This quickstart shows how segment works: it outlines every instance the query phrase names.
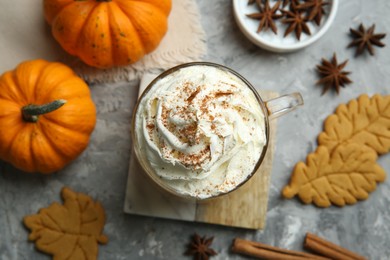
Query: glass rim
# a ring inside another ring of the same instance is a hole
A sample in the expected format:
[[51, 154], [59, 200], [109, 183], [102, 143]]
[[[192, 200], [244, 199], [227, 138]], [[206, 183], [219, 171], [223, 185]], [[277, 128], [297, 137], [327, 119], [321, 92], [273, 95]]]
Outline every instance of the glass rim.
[[[139, 96], [133, 110], [131, 126], [132, 149], [134, 149], [134, 153], [138, 162], [146, 176], [154, 183], [162, 189], [178, 198], [195, 200], [200, 201], [204, 201], [212, 199], [219, 198], [236, 190], [246, 183], [255, 175], [264, 159], [268, 149], [270, 134], [270, 127], [268, 111], [266, 107], [265, 103], [256, 89], [249, 81], [236, 71], [223, 65], [211, 62], [189, 62], [178, 65], [166, 70], [158, 75], [157, 77], [152, 80]], [[140, 103], [149, 91], [152, 89], [156, 82], [169, 75], [183, 68], [190, 67], [192, 66], [208, 66], [224, 70], [234, 75], [244, 82], [247, 87], [251, 90], [259, 104], [264, 115], [265, 129], [266, 141], [260, 156], [255, 165], [251, 173], [242, 182], [232, 189], [226, 192], [222, 192], [216, 195], [205, 198], [196, 197], [186, 194], [182, 194], [178, 192], [173, 188], [159, 180], [159, 178], [155, 172], [149, 172], [148, 168], [141, 159], [139, 150], [135, 147], [139, 145], [136, 136], [135, 125], [136, 127], [136, 117]]]

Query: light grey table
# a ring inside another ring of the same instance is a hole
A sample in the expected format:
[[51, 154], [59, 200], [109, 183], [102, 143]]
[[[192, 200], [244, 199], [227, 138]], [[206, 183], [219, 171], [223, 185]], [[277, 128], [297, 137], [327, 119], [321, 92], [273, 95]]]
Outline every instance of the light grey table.
[[[283, 186], [288, 182], [293, 166], [316, 148], [316, 138], [322, 129], [322, 124], [327, 115], [332, 113], [338, 104], [345, 102], [363, 93], [390, 94], [390, 46], [380, 49], [376, 48], [376, 56], [366, 55], [353, 59], [354, 50], [345, 48], [350, 40], [348, 33], [349, 27], [357, 27], [360, 22], [370, 25], [376, 23], [378, 32], [390, 32], [390, 1], [384, 0], [342, 0], [334, 23], [324, 37], [308, 48], [291, 54], [275, 54], [264, 51], [252, 44], [242, 35], [233, 19], [231, 0], [198, 0], [208, 41], [208, 56], [204, 59], [229, 66], [239, 72], [259, 88], [274, 90], [283, 93], [300, 91], [305, 99], [305, 106], [278, 121], [276, 152], [272, 176], [266, 226], [264, 231], [252, 231], [198, 223], [181, 222], [123, 214], [123, 208], [131, 142], [129, 133], [132, 110], [136, 100], [138, 81], [118, 83], [110, 86], [98, 85], [91, 86], [92, 94], [98, 110], [97, 125], [88, 148], [76, 161], [57, 174], [50, 176], [27, 175], [4, 163], [0, 163], [0, 259], [50, 259], [46, 255], [36, 252], [33, 244], [26, 241], [28, 233], [21, 223], [23, 216], [34, 213], [40, 208], [48, 206], [51, 202], [60, 200], [59, 191], [65, 184], [77, 191], [87, 193], [101, 201], [107, 213], [107, 221], [104, 232], [111, 239], [108, 245], [99, 247], [99, 259], [192, 259], [182, 255], [190, 236], [195, 232], [204, 235], [215, 236], [213, 247], [220, 254], [213, 259], [242, 259], [239, 255], [230, 254], [229, 249], [233, 238], [238, 237], [254, 240], [289, 249], [301, 250], [305, 232], [313, 232], [347, 248], [374, 259], [390, 259], [390, 180], [380, 184], [367, 200], [348, 207], [320, 209], [310, 205], [302, 205], [297, 199], [289, 200], [282, 199], [280, 193]], [[335, 51], [340, 60], [350, 59], [347, 70], [352, 71], [351, 78], [354, 82], [341, 91], [339, 96], [331, 92], [321, 96], [322, 88], [314, 84], [317, 79], [315, 67], [322, 57], [330, 58]], [[390, 173], [390, 155], [383, 155], [378, 162]], [[390, 35], [384, 41], [389, 46]]]

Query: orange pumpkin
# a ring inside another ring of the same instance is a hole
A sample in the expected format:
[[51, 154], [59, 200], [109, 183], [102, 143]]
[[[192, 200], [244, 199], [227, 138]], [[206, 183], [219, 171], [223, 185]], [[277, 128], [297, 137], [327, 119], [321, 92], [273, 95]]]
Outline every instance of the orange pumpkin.
[[41, 60], [22, 62], [15, 70], [6, 72], [0, 77], [0, 159], [7, 161], [23, 171], [30, 172], [51, 173], [60, 169], [74, 159], [87, 147], [90, 135], [94, 128], [96, 120], [96, 110], [87, 85], [68, 67], [63, 64]]
[[126, 65], [136, 62], [146, 54], [154, 50], [159, 44], [167, 30], [167, 20], [171, 7], [171, 0], [52, 0], [44, 0], [44, 8], [45, 18], [51, 26], [54, 37], [67, 52], [78, 57], [83, 61], [89, 65], [100, 68], [105, 68]]

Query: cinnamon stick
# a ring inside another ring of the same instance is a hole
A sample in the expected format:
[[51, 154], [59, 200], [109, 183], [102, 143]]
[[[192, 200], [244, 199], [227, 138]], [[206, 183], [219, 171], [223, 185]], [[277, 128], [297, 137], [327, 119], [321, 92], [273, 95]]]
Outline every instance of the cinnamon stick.
[[330, 242], [315, 235], [307, 232], [304, 243], [304, 248], [312, 251], [318, 254], [337, 260], [366, 260], [368, 259], [364, 257], [348, 250]]
[[234, 253], [237, 253], [247, 255], [258, 258], [269, 260], [305, 260], [309, 259], [316, 260], [330, 260], [324, 257], [302, 252], [295, 251], [283, 249], [271, 246], [257, 242], [236, 238], [233, 242], [232, 248], [231, 248]]

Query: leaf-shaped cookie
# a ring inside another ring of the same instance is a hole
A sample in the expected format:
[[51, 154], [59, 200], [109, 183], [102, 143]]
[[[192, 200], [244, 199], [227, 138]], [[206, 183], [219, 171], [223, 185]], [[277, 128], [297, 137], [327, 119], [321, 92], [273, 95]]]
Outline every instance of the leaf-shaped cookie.
[[87, 195], [80, 193], [76, 193], [68, 188], [64, 187], [61, 192], [65, 204], [53, 203], [47, 208], [41, 209], [38, 214], [24, 217], [24, 223], [31, 231], [29, 238], [30, 241], [35, 241], [38, 249], [48, 254], [53, 255], [53, 259], [57, 260], [68, 259], [96, 259], [98, 252], [98, 243], [106, 244], [108, 241], [107, 237], [101, 233], [105, 223], [105, 215], [104, 210], [99, 202], [95, 202]]
[[352, 100], [347, 104], [342, 104], [336, 109], [336, 113], [327, 118], [324, 125], [324, 131], [319, 135], [318, 140], [319, 145], [325, 146], [332, 152], [337, 145], [348, 143], [356, 143], [368, 146], [372, 148], [379, 154], [387, 153], [390, 149], [390, 95], [384, 96], [376, 95], [371, 98], [364, 94], [360, 96], [357, 100]]
[[383, 182], [386, 176], [384, 170], [376, 163], [377, 155], [371, 148], [357, 144], [353, 143], [339, 146], [331, 154], [325, 146], [319, 146], [315, 152], [307, 156], [306, 164], [302, 162], [297, 163], [289, 183], [283, 190], [283, 196], [290, 199], [297, 194], [303, 202], [308, 204], [313, 202], [320, 207], [329, 207], [332, 203], [338, 206], [343, 206], [346, 204], [354, 204], [358, 200], [362, 200], [367, 198], [369, 192], [376, 190], [376, 182]]

